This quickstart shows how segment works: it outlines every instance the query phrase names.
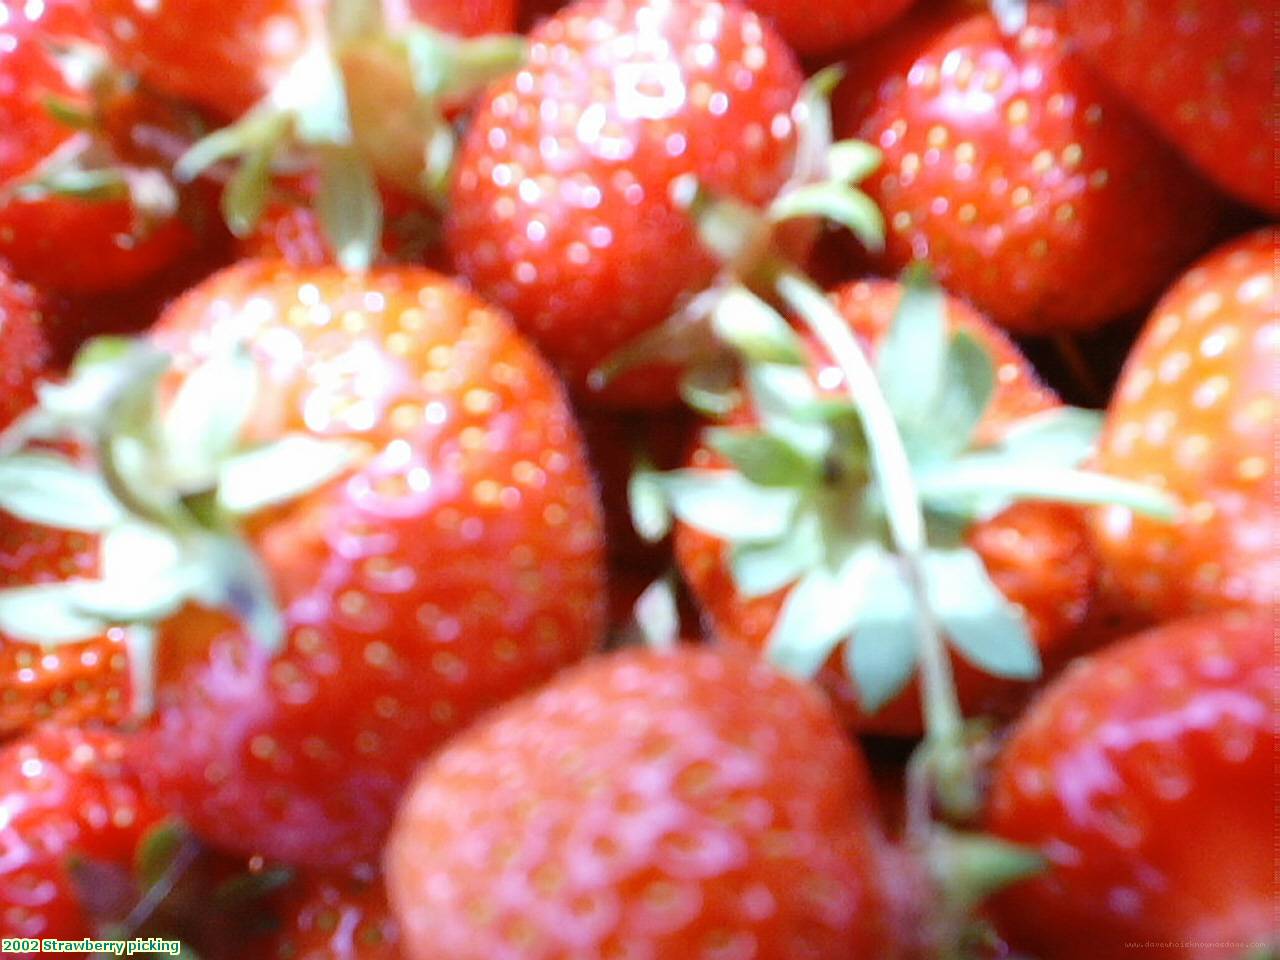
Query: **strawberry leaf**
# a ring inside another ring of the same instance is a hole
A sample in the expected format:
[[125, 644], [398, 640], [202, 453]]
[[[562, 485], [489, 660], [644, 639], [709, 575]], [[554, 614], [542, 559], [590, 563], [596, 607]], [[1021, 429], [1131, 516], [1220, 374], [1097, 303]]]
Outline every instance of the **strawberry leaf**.
[[800, 579], [806, 571], [819, 564], [823, 558], [823, 544], [820, 518], [814, 511], [802, 511], [793, 526], [777, 540], [758, 543], [733, 544], [730, 555], [730, 568], [738, 591], [744, 596], [750, 598], [768, 595]]
[[931, 607], [954, 646], [969, 661], [986, 672], [996, 676], [1024, 680], [1035, 680], [1041, 673], [1040, 657], [1023, 613], [1007, 600], [991, 580], [980, 558], [971, 550], [962, 548], [953, 550], [931, 550], [924, 556], [924, 568]]
[[789, 220], [816, 217], [824, 218], [848, 228], [869, 251], [878, 252], [884, 248], [885, 221], [879, 208], [871, 198], [861, 191], [844, 183], [817, 183], [795, 188], [780, 195], [769, 208], [769, 218], [774, 224]]
[[656, 649], [673, 649], [679, 641], [680, 621], [674, 585], [670, 577], [666, 576], [656, 580], [643, 591], [634, 604], [631, 631], [644, 646]]
[[1042, 466], [1074, 467], [1084, 462], [1094, 449], [1103, 424], [1102, 412], [1064, 406], [1030, 415], [1021, 419], [1007, 429], [994, 450], [1027, 463]]
[[854, 184], [859, 183], [876, 171], [883, 163], [883, 153], [872, 145], [861, 140], [849, 139], [835, 143], [828, 152], [828, 165], [831, 179], [839, 183]]
[[320, 184], [316, 200], [316, 210], [330, 244], [341, 266], [350, 271], [365, 271], [372, 265], [380, 248], [383, 213], [381, 199], [372, 173], [357, 151], [348, 147], [329, 147], [320, 150]]
[[149, 829], [139, 842], [134, 854], [134, 874], [143, 889], [148, 889], [155, 885], [171, 868], [178, 852], [184, 843], [192, 839], [191, 834], [179, 820], [166, 820]]
[[629, 508], [632, 524], [638, 534], [647, 542], [656, 543], [664, 539], [671, 530], [671, 517], [660, 475], [648, 463], [640, 462], [629, 478], [627, 491]]
[[781, 316], [762, 300], [742, 287], [734, 287], [724, 292], [712, 313], [712, 329], [720, 339], [734, 348], [746, 358], [755, 362], [799, 365], [805, 363], [805, 352], [800, 338]]
[[48, 646], [85, 641], [100, 637], [109, 625], [107, 621], [81, 609], [78, 603], [87, 580], [70, 580], [61, 582], [0, 590], [0, 634], [16, 640]]
[[919, 656], [919, 649], [915, 605], [896, 561], [885, 553], [867, 574], [867, 582], [863, 588], [865, 598], [859, 608], [852, 636], [843, 649], [847, 675], [856, 683], [860, 707], [866, 714], [873, 714], [901, 693], [914, 674]]
[[924, 422], [915, 424], [913, 430], [904, 432], [904, 441], [913, 462], [921, 463], [944, 461], [969, 448], [975, 431], [994, 395], [996, 381], [994, 363], [985, 348], [969, 334], [960, 332], [952, 336], [947, 350], [940, 389], [930, 416]]
[[359, 447], [353, 443], [336, 440], [323, 440], [300, 434], [290, 434], [272, 443], [228, 457], [222, 461], [217, 482], [218, 501], [222, 509], [235, 516], [248, 516], [270, 507], [280, 505], [321, 487], [343, 474], [358, 457]]
[[123, 509], [107, 487], [95, 473], [79, 469], [70, 462], [50, 455], [31, 453], [11, 455], [0, 459], [0, 509], [28, 522], [54, 528], [87, 532], [100, 532], [121, 521], [124, 515]]
[[780, 435], [730, 428], [712, 428], [704, 431], [704, 439], [710, 447], [725, 456], [743, 476], [753, 483], [767, 487], [789, 487], [809, 485], [819, 478], [821, 465]]
[[711, 418], [721, 418], [733, 412], [742, 403], [742, 397], [737, 385], [736, 371], [732, 365], [712, 362], [695, 364], [685, 371], [680, 382], [680, 391], [683, 401], [696, 412]]
[[218, 481], [219, 465], [236, 447], [252, 412], [258, 393], [258, 372], [253, 356], [242, 342], [216, 353], [189, 373], [174, 398], [162, 421], [167, 466], [171, 480], [181, 491], [198, 492], [212, 489]]
[[921, 271], [909, 271], [904, 278], [904, 290], [893, 323], [879, 348], [875, 363], [876, 375], [886, 400], [899, 427], [909, 433], [927, 425], [937, 406], [937, 398], [941, 392], [948, 351], [948, 339], [945, 312], [945, 294]]
[[662, 484], [673, 513], [682, 521], [715, 537], [736, 542], [756, 542], [776, 539], [784, 534], [790, 525], [799, 503], [800, 493], [794, 489], [758, 486], [733, 471], [687, 469], [664, 474]]

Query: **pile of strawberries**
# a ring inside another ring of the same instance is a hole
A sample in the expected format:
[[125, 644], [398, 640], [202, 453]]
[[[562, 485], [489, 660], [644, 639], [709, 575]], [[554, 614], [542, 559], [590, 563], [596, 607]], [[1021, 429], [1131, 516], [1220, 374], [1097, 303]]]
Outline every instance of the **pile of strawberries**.
[[572, 0], [0, 0], [0, 935], [6, 955], [38, 956], [42, 940], [177, 939], [185, 957], [420, 960], [1259, 960], [1280, 957], [1275, 880], [1280, 324], [1274, 9], [1262, 0]]

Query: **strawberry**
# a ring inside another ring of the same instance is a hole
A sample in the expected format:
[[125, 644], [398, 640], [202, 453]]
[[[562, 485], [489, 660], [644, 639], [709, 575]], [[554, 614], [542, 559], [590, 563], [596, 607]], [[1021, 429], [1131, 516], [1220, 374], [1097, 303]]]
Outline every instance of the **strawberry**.
[[0, 268], [0, 389], [0, 431], [33, 402], [35, 384], [48, 362], [50, 349], [43, 326], [43, 298], [32, 288], [15, 280]]
[[307, 874], [296, 881], [281, 909], [280, 929], [262, 949], [253, 954], [261, 960], [290, 960], [303, 957], [309, 960], [402, 960], [398, 927], [391, 915], [383, 882], [377, 871], [365, 867], [346, 874]]
[[[857, 610], [851, 599], [866, 589], [885, 596], [889, 586], [867, 587], [856, 564], [849, 567], [850, 584], [831, 597], [798, 588], [811, 566], [814, 571], [879, 537], [872, 529], [854, 530], [852, 544], [839, 546], [867, 489], [866, 467], [847, 459], [856, 442], [847, 436], [827, 454], [826, 476], [809, 496], [828, 503], [817, 515], [792, 517], [772, 561], [764, 544], [755, 548], [761, 562], [777, 563], [778, 574], [758, 583], [741, 566], [743, 553], [751, 557], [754, 535], [741, 539], [695, 510], [684, 516], [677, 498], [675, 548], [681, 571], [721, 640], [755, 649], [767, 649], [782, 659], [803, 658], [806, 673], [817, 670], [848, 722], [865, 731], [917, 737], [923, 730], [918, 689], [905, 686], [914, 662], [899, 663], [891, 689], [881, 688], [870, 705], [860, 692], [853, 660], [859, 633], [842, 653], [834, 648], [849, 623], [834, 623], [823, 652], [824, 625], [797, 618], [798, 605]], [[972, 601], [984, 590], [994, 606], [1014, 605], [1035, 648], [1020, 679], [1030, 679], [1040, 658], [1050, 662], [1088, 612], [1096, 566], [1089, 552], [1083, 515], [1071, 506], [1041, 502], [1002, 503], [971, 517], [949, 514], [946, 505], [925, 501], [942, 553], [971, 561], [968, 574], [958, 566], [945, 576], [981, 579], [970, 585]], [[969, 338], [990, 355], [994, 370], [989, 401], [973, 428], [973, 445], [992, 450], [1022, 425], [1065, 430], [1080, 413], [1061, 407], [1053, 393], [1039, 383], [1032, 368], [1000, 330], [958, 299], [946, 298], [946, 323], [952, 335]], [[904, 302], [902, 284], [874, 279], [840, 287], [830, 298], [846, 322], [875, 351], [882, 347]], [[1020, 675], [987, 659], [980, 642], [964, 644], [953, 660], [962, 709], [973, 716], [1008, 704], [1025, 686], [991, 674]], [[716, 471], [706, 479], [726, 484], [732, 464], [718, 449], [760, 424], [759, 413], [739, 412], [731, 429], [708, 433], [689, 463], [693, 471]], [[918, 462], [945, 455], [945, 445], [969, 446], [965, 425], [945, 424], [957, 436], [915, 436]], [[910, 390], [926, 392], [926, 357], [906, 356], [905, 378]], [[819, 352], [813, 354], [817, 382], [828, 390], [843, 382], [839, 371]], [[829, 540], [830, 561], [792, 555]], [[801, 624], [800, 634], [788, 641], [780, 632], [788, 622]], [[774, 490], [786, 489], [786, 478], [764, 478]], [[1047, 464], [1051, 455], [1045, 450], [1032, 455]], [[953, 610], [953, 623], [967, 616]]]
[[92, 294], [122, 289], [159, 271], [193, 249], [198, 241], [184, 205], [199, 198], [180, 196], [161, 170], [194, 138], [185, 115], [124, 83], [107, 65], [97, 45], [102, 39], [90, 15], [87, 0], [52, 0], [40, 4], [0, 1], [0, 260], [8, 261], [16, 274], [40, 286], [72, 293]]
[[1187, 260], [1204, 247], [1216, 222], [1219, 202], [1089, 69], [1065, 38], [1061, 14], [1050, 3], [1032, 2], [1027, 26], [1012, 37], [1003, 35], [993, 15], [960, 7], [924, 8], [892, 31], [849, 55], [849, 76], [835, 96], [836, 133], [866, 140], [882, 148], [885, 163], [866, 185], [889, 224], [886, 248], [875, 266], [893, 272], [915, 259], [930, 261], [944, 287], [971, 301], [1003, 326], [1025, 335], [1091, 329], [1148, 303]]
[[[228, 118], [238, 118], [292, 73], [300, 77], [307, 68], [307, 58], [324, 52], [326, 4], [318, 0], [169, 0], [139, 5], [130, 0], [94, 0], [95, 9], [109, 34], [113, 50], [125, 66], [141, 75], [147, 83], [175, 97], [198, 103]], [[434, 0], [388, 0], [386, 14], [399, 24], [414, 18], [439, 29], [468, 36], [512, 30], [514, 21], [513, 0], [467, 0], [461, 4]], [[308, 81], [316, 84], [324, 78], [312, 73]]]
[[798, 2], [794, 0], [748, 0], [748, 5], [776, 27], [781, 36], [802, 56], [817, 56], [831, 53], [869, 36], [880, 30], [909, 8], [914, 0], [874, 0], [862, 3], [831, 4], [824, 2]]
[[893, 958], [904, 955], [910, 933], [898, 916], [910, 884], [882, 839], [865, 764], [816, 691], [775, 671], [759, 660], [726, 651], [685, 647], [669, 651], [634, 649], [585, 664], [463, 734], [424, 767], [402, 805], [386, 854], [388, 892], [410, 960], [487, 960], [491, 958], [752, 956], [759, 960]]
[[[102, 532], [102, 575], [36, 591], [0, 591], [0, 625], [66, 641], [116, 623], [135, 628], [130, 654], [141, 677], [153, 646], [158, 677], [155, 716], [138, 745], [141, 774], [205, 839], [226, 849], [292, 863], [337, 867], [375, 852], [401, 789], [418, 760], [484, 709], [538, 682], [600, 640], [605, 610], [601, 513], [575, 426], [556, 380], [500, 315], [441, 276], [422, 269], [383, 270], [356, 277], [333, 267], [306, 270], [251, 260], [214, 276], [171, 305], [146, 344], [99, 343], [79, 358], [75, 376], [24, 429], [39, 436], [78, 402], [102, 439], [97, 450], [111, 468], [104, 483], [32, 450], [11, 457], [28, 476], [56, 475], [64, 481], [59, 504], [27, 501], [24, 508], [48, 522], [95, 524]], [[148, 437], [144, 462], [126, 459]]]
[[[141, 841], [163, 821], [163, 811], [140, 785], [125, 759], [125, 742], [117, 734], [50, 725], [0, 747], [0, 796], [4, 797], [4, 816], [0, 823], [0, 932], [6, 938], [51, 938], [74, 939], [96, 935], [87, 898], [107, 899], [104, 878], [131, 868]], [[25, 958], [39, 953], [18, 951]]]
[[1269, 148], [1278, 134], [1272, 94], [1274, 59], [1271, 31], [1274, 10], [1260, 0], [1229, 0], [1208, 4], [1173, 4], [1132, 0], [1069, 0], [1063, 5], [1068, 26], [1090, 64], [1204, 173], [1226, 191], [1273, 214], [1280, 213], [1280, 197], [1274, 183], [1272, 154]]
[[1275, 285], [1275, 265], [1280, 234], [1268, 227], [1231, 242], [1203, 259], [1171, 288], [1155, 309], [1129, 357], [1109, 410], [1096, 461], [1106, 471], [1162, 486], [1182, 500], [1183, 514], [1177, 526], [1154, 525], [1115, 505], [1096, 513], [1093, 529], [1109, 584], [1123, 605], [1142, 616], [1161, 619], [1238, 604], [1268, 609], [1280, 591], [1280, 572], [1274, 562], [1278, 528], [1274, 495], [1277, 396], [1280, 392], [1280, 304]]
[[1157, 948], [1153, 954], [1169, 960], [1205, 960], [1212, 957], [1271, 956], [1277, 945], [1274, 921], [1274, 758], [1276, 754], [1274, 629], [1268, 617], [1227, 612], [1168, 623], [1076, 663], [1043, 694], [1014, 729], [997, 763], [990, 794], [989, 827], [1002, 837], [1041, 848], [1051, 867], [1044, 875], [1010, 889], [995, 902], [997, 919], [1016, 946], [1046, 960], [1119, 960], [1133, 955], [1135, 943]]
[[[674, 182], [691, 174], [712, 190], [758, 207], [772, 200], [795, 171], [798, 135], [791, 113], [804, 80], [793, 56], [771, 29], [750, 12], [709, 0], [579, 0], [535, 28], [526, 68], [491, 87], [477, 110], [458, 158], [444, 237], [458, 269], [477, 289], [507, 309], [579, 391], [586, 389], [589, 372], [623, 345], [663, 323], [682, 296], [703, 289], [716, 275], [716, 261], [698, 245], [696, 223], [670, 196]], [[654, 408], [674, 401], [671, 379], [659, 373], [635, 373], [612, 384], [604, 399], [611, 404]]]

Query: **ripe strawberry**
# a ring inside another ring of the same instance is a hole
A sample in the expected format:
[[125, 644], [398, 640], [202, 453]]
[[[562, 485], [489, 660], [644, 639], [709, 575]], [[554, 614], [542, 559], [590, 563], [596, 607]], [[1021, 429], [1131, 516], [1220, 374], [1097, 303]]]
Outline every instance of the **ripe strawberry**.
[[1110, 0], [1069, 0], [1063, 5], [1068, 26], [1092, 65], [1155, 127], [1163, 132], [1196, 166], [1226, 191], [1273, 214], [1280, 213], [1280, 194], [1276, 192], [1270, 146], [1278, 135], [1272, 96], [1274, 57], [1271, 32], [1273, 9], [1258, 0], [1231, 0], [1209, 4], [1175, 4]]
[[[5, 0], [0, 3], [0, 260], [8, 261], [17, 275], [40, 286], [72, 293], [98, 293], [126, 288], [180, 258], [196, 245], [197, 237], [181, 208], [188, 198], [179, 196], [157, 168], [193, 139], [180, 113], [117, 81], [91, 50], [101, 40], [85, 0], [54, 0], [36, 4]], [[50, 48], [56, 44], [79, 46], [66, 55], [90, 68], [90, 75], [74, 82], [56, 62]], [[54, 115], [46, 102], [52, 96], [81, 117], [81, 129]]]
[[793, 0], [749, 0], [748, 5], [775, 26], [782, 37], [802, 56], [816, 56], [831, 53], [874, 34], [903, 13], [914, 0], [875, 0], [863, 3], [832, 4], [823, 2], [797, 2]]
[[[99, 453], [115, 457], [140, 428], [152, 438], [150, 466], [112, 477], [116, 497], [132, 509], [105, 525], [103, 580], [36, 597], [62, 615], [86, 618], [85, 625], [140, 622], [154, 629], [160, 678], [155, 719], [139, 744], [142, 775], [211, 843], [292, 863], [336, 867], [375, 852], [402, 786], [419, 759], [485, 708], [537, 683], [599, 641], [604, 621], [603, 546], [599, 506], [572, 417], [555, 379], [500, 315], [444, 278], [422, 269], [383, 270], [356, 277], [334, 268], [303, 269], [251, 260], [211, 277], [168, 308], [152, 336], [170, 367], [155, 393], [156, 355], [140, 347], [116, 360], [110, 343], [84, 359], [69, 391], [116, 372], [129, 387], [94, 408], [153, 410], [152, 417], [97, 421], [106, 438]], [[24, 608], [10, 592], [9, 612]]]
[[1269, 607], [1280, 591], [1280, 574], [1274, 558], [1279, 527], [1274, 494], [1277, 397], [1280, 393], [1280, 301], [1274, 276], [1280, 234], [1268, 227], [1234, 241], [1207, 256], [1174, 285], [1154, 311], [1127, 362], [1108, 414], [1096, 461], [1103, 470], [1164, 487], [1183, 501], [1184, 512], [1177, 526], [1155, 525], [1113, 505], [1094, 516], [1093, 530], [1111, 587], [1125, 604], [1142, 615], [1160, 619], [1227, 606]]
[[1135, 944], [1146, 944], [1167, 960], [1192, 960], [1245, 955], [1250, 947], [1274, 946], [1274, 758], [1276, 754], [1274, 637], [1269, 618], [1227, 613], [1168, 623], [1076, 663], [1032, 706], [1013, 733], [998, 762], [991, 791], [989, 821], [995, 834], [1040, 848], [1051, 865], [1047, 873], [1007, 891], [995, 904], [997, 917], [1014, 944], [1046, 960], [1131, 958]]
[[280, 929], [262, 949], [253, 954], [261, 960], [401, 960], [399, 929], [391, 915], [383, 882], [377, 871], [366, 868], [349, 875], [308, 874], [296, 881], [281, 909]]
[[[540, 24], [532, 35], [527, 67], [491, 88], [478, 109], [458, 159], [445, 238], [458, 269], [480, 291], [506, 308], [576, 387], [583, 388], [589, 372], [618, 348], [658, 325], [672, 313], [682, 295], [703, 289], [716, 273], [716, 262], [699, 245], [695, 222], [670, 196], [673, 180], [692, 173], [710, 190], [759, 206], [773, 199], [794, 171], [799, 135], [790, 113], [801, 91], [802, 73], [782, 41], [752, 13], [710, 0], [645, 0], [579, 0]], [[675, 400], [669, 376], [638, 372], [615, 382], [606, 395], [610, 403], [653, 408]]]
[[35, 382], [44, 371], [49, 359], [49, 347], [43, 326], [43, 300], [34, 289], [13, 279], [0, 268], [0, 432], [33, 402]]
[[[150, 85], [175, 97], [198, 103], [228, 118], [237, 118], [293, 74], [299, 82], [319, 83], [323, 78], [316, 72], [307, 77], [308, 59], [324, 55], [326, 4], [320, 0], [170, 0], [139, 4], [129, 0], [95, 0], [95, 8], [108, 32], [114, 51], [124, 65], [142, 76]], [[514, 19], [513, 0], [469, 0], [460, 4], [435, 0], [392, 0], [386, 4], [387, 15], [398, 24], [413, 18], [443, 30], [470, 36], [512, 30]]]
[[[1053, 664], [1058, 650], [1086, 616], [1093, 591], [1095, 564], [1089, 551], [1083, 516], [1077, 509], [1062, 504], [1019, 502], [979, 520], [953, 519], [948, 526], [937, 513], [940, 545], [966, 545], [977, 555], [999, 594], [1020, 610], [1041, 658]], [[743, 546], [687, 521], [677, 524], [674, 549], [682, 572], [720, 639], [755, 649], [776, 649], [775, 634], [803, 568], [766, 589], [743, 592], [734, 569], [734, 556]], [[975, 426], [976, 444], [995, 444], [1018, 423], [1063, 409], [1010, 341], [998, 329], [958, 299], [946, 299], [947, 326], [973, 338], [991, 354], [995, 367], [995, 386], [984, 414]], [[907, 686], [877, 709], [862, 709], [845, 650], [836, 650], [833, 636], [828, 655], [819, 655], [813, 665], [847, 721], [861, 730], [899, 736], [919, 736], [923, 730], [918, 687]], [[883, 343], [904, 294], [901, 284], [874, 279], [852, 283], [838, 289], [831, 297], [842, 315], [874, 353]], [[977, 715], [1010, 705], [1027, 686], [994, 676], [972, 659], [973, 649], [952, 657], [961, 705], [967, 714]], [[818, 496], [854, 505], [866, 495], [866, 477], [834, 465]], [[694, 469], [723, 469], [730, 464], [705, 444], [691, 458]], [[825, 358], [816, 361], [818, 383], [830, 388], [842, 382], [839, 372]], [[825, 603], [847, 605], [858, 592], [851, 586]], [[923, 369], [909, 371], [916, 384], [911, 389], [922, 391]], [[822, 527], [845, 524], [845, 520], [821, 520]], [[740, 423], [757, 422], [757, 417], [739, 415]], [[814, 538], [816, 534], [805, 531], [796, 537]]]
[[[116, 869], [129, 873], [140, 841], [163, 820], [163, 812], [140, 786], [125, 761], [125, 743], [117, 734], [50, 725], [7, 744], [0, 750], [0, 796], [4, 797], [4, 816], [0, 821], [0, 933], [5, 937], [77, 939], [95, 935], [91, 913], [81, 894], [104, 899], [107, 892], [99, 880], [96, 889], [84, 885], [87, 878]], [[36, 952], [19, 952], [19, 957], [37, 956]]]
[[818, 693], [754, 659], [725, 651], [685, 647], [670, 651], [632, 650], [585, 664], [462, 735], [424, 767], [401, 808], [386, 854], [388, 893], [411, 960], [479, 960], [488, 958], [753, 956], [759, 960], [893, 958], [904, 955], [907, 936], [897, 913], [906, 876], [889, 872], [889, 854], [876, 820], [868, 773]]
[[1217, 218], [1218, 202], [1168, 149], [1095, 77], [1064, 37], [1061, 14], [1050, 3], [1032, 2], [1027, 26], [1014, 36], [1003, 36], [992, 14], [959, 8], [925, 8], [894, 30], [850, 55], [848, 76], [834, 103], [837, 133], [870, 141], [883, 149], [884, 164], [866, 184], [889, 223], [886, 249], [875, 265], [893, 272], [915, 259], [930, 261], [944, 287], [968, 299], [1005, 327], [1028, 335], [1094, 328], [1150, 301], [1191, 256], [1203, 249]]

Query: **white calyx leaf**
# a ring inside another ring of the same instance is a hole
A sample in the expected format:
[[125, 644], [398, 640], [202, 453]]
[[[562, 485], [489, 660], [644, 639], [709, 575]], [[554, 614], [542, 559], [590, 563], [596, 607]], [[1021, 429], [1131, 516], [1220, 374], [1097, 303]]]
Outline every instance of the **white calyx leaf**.
[[734, 471], [685, 469], [663, 475], [662, 483], [672, 511], [680, 520], [713, 536], [736, 542], [764, 541], [776, 539], [785, 533], [791, 522], [801, 498], [800, 490], [782, 487], [761, 487]]
[[218, 480], [218, 501], [223, 510], [234, 516], [248, 516], [264, 509], [286, 503], [337, 478], [353, 464], [359, 455], [360, 445], [342, 440], [325, 440], [301, 434], [290, 434], [275, 442], [231, 456], [222, 462]]
[[98, 637], [109, 626], [109, 622], [80, 608], [78, 601], [83, 597], [85, 589], [96, 585], [96, 581], [76, 579], [68, 581], [0, 590], [0, 634], [16, 640], [45, 646], [86, 641]]
[[80, 469], [65, 459], [48, 454], [26, 453], [0, 457], [0, 509], [28, 522], [54, 528], [87, 532], [100, 532], [121, 521], [124, 515], [123, 508], [96, 473]]
[[246, 343], [228, 344], [188, 374], [164, 416], [163, 427], [166, 462], [171, 482], [181, 491], [199, 492], [213, 488], [218, 479], [219, 464], [236, 448], [257, 398], [259, 381], [256, 363]]

